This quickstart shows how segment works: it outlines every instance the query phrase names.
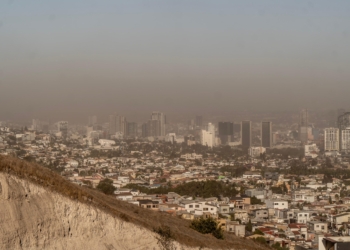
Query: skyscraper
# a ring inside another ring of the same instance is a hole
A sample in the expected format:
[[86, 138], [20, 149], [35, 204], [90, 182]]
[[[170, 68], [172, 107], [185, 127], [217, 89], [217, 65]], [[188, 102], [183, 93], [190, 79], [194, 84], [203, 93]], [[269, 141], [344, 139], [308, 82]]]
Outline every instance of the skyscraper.
[[133, 122], [128, 122], [127, 124], [127, 128], [126, 135], [130, 137], [136, 137], [137, 135], [137, 123]]
[[207, 131], [212, 134], [213, 139], [212, 137], [213, 146], [216, 146], [216, 135], [215, 131], [216, 133], [215, 125], [211, 123], [208, 123], [208, 129]]
[[97, 116], [89, 116], [88, 119], [88, 125], [89, 127], [94, 126], [98, 125], [97, 124]]
[[228, 143], [233, 141], [234, 137], [234, 126], [233, 122], [219, 122], [218, 127], [218, 132], [221, 143], [222, 144], [224, 145]]
[[112, 135], [116, 134], [117, 130], [117, 116], [115, 115], [110, 115], [109, 118], [109, 134]]
[[337, 128], [326, 128], [324, 131], [324, 135], [325, 151], [338, 151], [339, 149], [339, 129]]
[[214, 146], [213, 135], [211, 132], [205, 130], [201, 130], [200, 136], [201, 144], [205, 146], [207, 146], [211, 148]]
[[267, 121], [263, 121], [261, 127], [261, 146], [267, 148], [271, 147], [272, 145], [272, 122]]
[[[165, 136], [166, 130], [166, 117], [163, 113], [159, 112], [153, 112], [151, 116], [152, 126], [152, 136]], [[155, 125], [156, 121], [159, 124]]]
[[299, 128], [299, 140], [303, 143], [307, 143], [309, 138], [309, 121], [308, 110], [306, 109], [302, 109], [300, 113]]
[[68, 135], [68, 121], [61, 121], [57, 123], [57, 128], [60, 133], [61, 131], [62, 138], [66, 139]]
[[127, 124], [126, 119], [124, 116], [112, 115], [110, 115], [109, 118], [109, 131], [110, 135], [113, 135], [119, 132], [119, 133], [123, 133], [121, 134], [126, 135]]
[[201, 129], [203, 126], [203, 117], [201, 116], [196, 116], [195, 119], [195, 125], [196, 127]]
[[336, 126], [340, 126], [338, 124], [338, 118], [344, 114], [346, 113], [345, 109], [341, 108], [339, 108], [336, 113]]
[[346, 112], [338, 117], [339, 136], [340, 150], [343, 151], [349, 151], [350, 149], [350, 112]]
[[308, 111], [307, 109], [302, 109], [300, 113], [300, 117], [299, 126], [303, 127], [303, 126], [307, 127], [309, 122]]
[[142, 128], [141, 132], [142, 130], [142, 137], [148, 137], [149, 136], [148, 133], [148, 123], [144, 123], [144, 125], [143, 123], [141, 128]]
[[120, 132], [124, 134], [122, 135], [126, 135], [127, 133], [127, 122], [125, 117], [123, 116], [119, 116], [119, 131], [116, 132]]
[[251, 127], [251, 121], [242, 121], [241, 130], [241, 134], [242, 134], [241, 138], [242, 144], [243, 147], [248, 148], [252, 146], [252, 142]]

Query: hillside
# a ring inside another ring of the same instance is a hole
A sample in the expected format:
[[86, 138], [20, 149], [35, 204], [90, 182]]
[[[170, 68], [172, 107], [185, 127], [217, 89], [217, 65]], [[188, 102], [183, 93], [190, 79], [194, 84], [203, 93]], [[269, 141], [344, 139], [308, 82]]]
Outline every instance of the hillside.
[[176, 241], [178, 249], [197, 249], [201, 247], [212, 249], [243, 249], [252, 250], [265, 249], [251, 241], [235, 237], [231, 235], [225, 235], [226, 240], [218, 240], [214, 237], [200, 234], [189, 228], [189, 222], [157, 212], [142, 209], [135, 206], [118, 200], [91, 189], [80, 187], [65, 180], [59, 175], [44, 167], [34, 164], [8, 157], [0, 156], [0, 249], [133, 249], [159, 249], [153, 230], [165, 225], [170, 227]]

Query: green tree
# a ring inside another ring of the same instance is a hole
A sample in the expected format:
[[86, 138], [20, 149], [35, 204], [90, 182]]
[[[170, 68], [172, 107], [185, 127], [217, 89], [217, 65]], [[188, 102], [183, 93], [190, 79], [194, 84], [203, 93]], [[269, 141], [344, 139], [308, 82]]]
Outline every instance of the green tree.
[[252, 205], [259, 204], [263, 204], [263, 202], [260, 202], [262, 201], [254, 196], [252, 197], [251, 198], [251, 203]]
[[202, 218], [196, 219], [192, 221], [190, 227], [195, 230], [203, 234], [211, 234], [218, 239], [222, 239], [224, 238], [222, 230], [218, 225], [218, 223], [212, 218], [210, 217], [206, 219], [204, 218]]
[[256, 229], [253, 233], [253, 234], [264, 235], [264, 233], [258, 229]]
[[245, 228], [247, 230], [245, 231], [252, 232], [252, 224], [250, 219], [249, 221], [246, 226]]
[[99, 182], [98, 186], [97, 184], [97, 189], [106, 194], [109, 195], [113, 194], [116, 189], [113, 185], [113, 181], [110, 179], [107, 178]]

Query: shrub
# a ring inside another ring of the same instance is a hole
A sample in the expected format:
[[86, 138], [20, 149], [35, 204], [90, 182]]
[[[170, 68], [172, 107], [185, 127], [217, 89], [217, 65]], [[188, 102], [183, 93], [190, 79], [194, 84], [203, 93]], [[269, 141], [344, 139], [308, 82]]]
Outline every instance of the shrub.
[[215, 237], [219, 239], [223, 239], [223, 233], [221, 229], [218, 225], [218, 224], [213, 218], [209, 218], [205, 219], [204, 218], [200, 218], [192, 221], [190, 227], [195, 230], [203, 234], [211, 234]]
[[254, 234], [263, 235], [264, 235], [264, 233], [258, 229], [257, 228], [254, 232]]
[[159, 235], [155, 238], [158, 240], [158, 244], [161, 248], [163, 250], [175, 250], [176, 248], [174, 242], [174, 238], [172, 233], [169, 227], [165, 226], [163, 226], [153, 230], [153, 231]]
[[261, 244], [266, 245], [267, 243], [265, 238], [263, 237], [258, 237], [253, 240]]
[[113, 181], [110, 179], [107, 178], [101, 181], [100, 182], [97, 186], [96, 188], [106, 194], [109, 195], [113, 194], [116, 188], [113, 185]]

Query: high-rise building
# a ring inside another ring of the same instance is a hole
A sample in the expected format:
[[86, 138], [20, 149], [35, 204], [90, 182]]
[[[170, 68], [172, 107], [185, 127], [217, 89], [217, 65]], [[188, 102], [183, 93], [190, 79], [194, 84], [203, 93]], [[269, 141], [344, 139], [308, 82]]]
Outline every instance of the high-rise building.
[[267, 121], [263, 121], [261, 127], [261, 146], [267, 148], [272, 147], [272, 122]]
[[137, 123], [133, 122], [128, 122], [127, 125], [127, 130], [126, 135], [130, 137], [136, 137], [137, 135]]
[[241, 138], [242, 146], [246, 148], [248, 148], [252, 146], [252, 142], [251, 125], [251, 121], [242, 121], [241, 130]]
[[123, 116], [114, 115], [110, 115], [109, 118], [109, 131], [110, 135], [114, 135], [117, 133], [121, 133], [124, 135], [126, 135], [127, 125], [126, 118]]
[[210, 131], [202, 130], [201, 131], [200, 137], [201, 143], [202, 145], [207, 146], [211, 148], [214, 146], [213, 135]]
[[113, 135], [116, 134], [117, 130], [117, 116], [115, 115], [110, 115], [109, 118], [109, 134]]
[[336, 124], [338, 122], [338, 118], [344, 114], [346, 113], [345, 109], [341, 108], [340, 107], [337, 111]]
[[307, 143], [309, 138], [309, 121], [308, 110], [306, 109], [302, 109], [300, 113], [299, 128], [299, 140], [303, 143]]
[[224, 145], [230, 143], [228, 142], [233, 142], [234, 138], [234, 126], [233, 122], [219, 122], [218, 127], [218, 133], [221, 143], [222, 144]]
[[196, 116], [195, 119], [195, 125], [196, 127], [201, 129], [203, 126], [203, 117], [201, 116]]
[[88, 119], [88, 125], [89, 127], [94, 126], [98, 125], [97, 124], [97, 116], [89, 116]]
[[342, 151], [349, 151], [350, 149], [350, 112], [346, 112], [338, 117], [339, 138], [339, 142], [340, 148], [338, 148]]
[[337, 128], [326, 128], [324, 131], [324, 137], [325, 151], [339, 151], [339, 129]]
[[161, 131], [160, 127], [161, 125], [159, 121], [157, 120], [149, 120], [147, 124], [147, 136], [153, 137], [157, 137], [160, 136], [160, 129]]
[[[150, 136], [165, 136], [166, 130], [166, 117], [163, 113], [159, 112], [153, 112], [151, 116], [152, 125], [151, 129], [152, 131], [152, 135]], [[156, 125], [155, 123], [157, 122], [158, 124]]]
[[142, 132], [141, 133], [142, 137], [148, 137], [149, 136], [148, 133], [148, 123], [143, 123], [145, 124], [142, 124], [141, 130]]
[[207, 131], [211, 133], [213, 138], [212, 137], [213, 146], [216, 146], [216, 132], [215, 125], [211, 123], [208, 123], [208, 129]]
[[125, 117], [123, 116], [119, 116], [119, 131], [117, 132], [121, 132], [124, 135], [128, 134], [127, 133], [127, 122]]
[[61, 131], [62, 138], [66, 139], [68, 135], [68, 121], [61, 121], [57, 123], [57, 128], [60, 133]]
[[306, 109], [302, 109], [300, 113], [299, 127], [300, 126], [302, 127], [303, 126], [307, 127], [309, 125], [309, 121], [308, 110]]

